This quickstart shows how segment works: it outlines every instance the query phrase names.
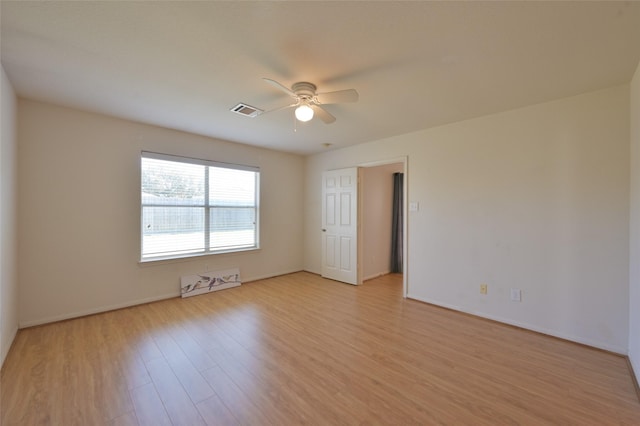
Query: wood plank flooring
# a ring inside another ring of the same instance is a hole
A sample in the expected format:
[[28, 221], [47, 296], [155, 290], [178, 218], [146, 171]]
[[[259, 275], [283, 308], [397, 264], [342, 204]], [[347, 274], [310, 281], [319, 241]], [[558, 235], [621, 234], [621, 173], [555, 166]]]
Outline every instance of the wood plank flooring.
[[640, 404], [624, 357], [402, 298], [401, 276], [389, 274], [356, 287], [327, 280], [309, 273], [297, 273], [187, 299], [174, 299], [19, 331], [0, 376], [0, 424], [5, 425], [283, 425], [296, 424], [331, 425], [385, 424], [518, 425], [640, 425]]

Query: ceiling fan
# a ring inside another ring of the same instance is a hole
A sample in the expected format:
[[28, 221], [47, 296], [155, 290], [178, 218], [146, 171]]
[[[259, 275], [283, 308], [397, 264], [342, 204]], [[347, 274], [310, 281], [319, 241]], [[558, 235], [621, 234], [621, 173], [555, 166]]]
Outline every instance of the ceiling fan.
[[322, 105], [353, 102], [357, 102], [359, 98], [358, 92], [354, 89], [349, 89], [337, 91], [321, 93], [317, 93], [317, 87], [313, 83], [307, 82], [300, 82], [294, 83], [290, 89], [278, 82], [268, 78], [262, 78], [268, 83], [292, 97], [294, 102], [286, 106], [266, 112], [271, 112], [283, 109], [295, 107], [295, 115], [298, 120], [304, 122], [311, 120], [316, 115], [326, 124], [332, 123], [337, 119], [325, 109]]

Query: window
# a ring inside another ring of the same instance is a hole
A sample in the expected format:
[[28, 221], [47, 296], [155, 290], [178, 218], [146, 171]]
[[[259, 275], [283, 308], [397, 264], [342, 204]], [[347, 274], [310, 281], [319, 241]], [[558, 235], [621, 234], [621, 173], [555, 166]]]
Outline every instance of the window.
[[147, 152], [142, 152], [141, 160], [141, 261], [148, 261], [254, 249], [258, 248], [259, 188], [259, 169], [256, 167], [228, 164]]

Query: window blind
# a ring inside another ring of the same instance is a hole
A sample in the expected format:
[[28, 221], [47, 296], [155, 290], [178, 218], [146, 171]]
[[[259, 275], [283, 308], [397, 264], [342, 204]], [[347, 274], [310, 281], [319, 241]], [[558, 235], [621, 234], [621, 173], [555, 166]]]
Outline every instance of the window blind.
[[141, 154], [141, 260], [146, 261], [252, 249], [258, 248], [258, 232], [259, 168], [250, 166], [231, 164], [146, 152]]

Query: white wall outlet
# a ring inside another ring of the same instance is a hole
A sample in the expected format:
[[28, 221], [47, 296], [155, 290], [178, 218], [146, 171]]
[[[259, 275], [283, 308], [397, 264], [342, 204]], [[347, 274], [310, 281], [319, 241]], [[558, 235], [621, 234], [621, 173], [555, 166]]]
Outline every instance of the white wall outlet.
[[419, 210], [419, 202], [410, 202], [409, 205], [409, 211], [414, 212], [420, 211]]
[[512, 288], [511, 291], [511, 301], [520, 302], [521, 300], [521, 291], [520, 289]]

